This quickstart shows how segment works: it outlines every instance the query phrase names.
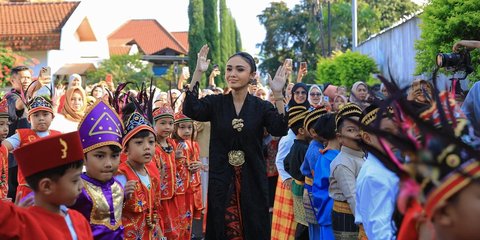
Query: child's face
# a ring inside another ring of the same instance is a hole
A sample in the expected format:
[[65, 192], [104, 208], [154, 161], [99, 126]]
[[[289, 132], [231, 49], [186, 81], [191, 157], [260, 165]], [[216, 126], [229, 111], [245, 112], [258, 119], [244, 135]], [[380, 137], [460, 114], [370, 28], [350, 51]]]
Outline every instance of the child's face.
[[45, 111], [39, 111], [32, 113], [30, 116], [30, 121], [33, 129], [40, 132], [43, 132], [48, 130], [53, 118], [53, 114], [49, 112]]
[[[363, 140], [363, 141], [379, 150], [379, 151], [384, 152], [384, 150], [381, 144], [379, 139], [376, 135], [364, 132], [362, 136]], [[383, 118], [380, 122], [380, 129], [389, 133], [396, 134], [397, 134], [398, 130], [393, 120], [388, 118]], [[387, 141], [384, 141], [384, 142], [386, 146], [385, 147], [389, 148], [393, 151], [395, 151], [394, 146]]]
[[174, 120], [171, 118], [160, 118], [162, 119], [158, 119], [155, 123], [155, 129], [158, 138], [164, 139], [170, 136], [174, 128]]
[[80, 177], [82, 170], [81, 166], [80, 168], [71, 168], [66, 170], [65, 174], [61, 177], [55, 182], [52, 181], [52, 191], [50, 195], [50, 202], [54, 203], [58, 205], [65, 205], [70, 206], [74, 204], [83, 187], [83, 184]]
[[177, 133], [182, 139], [187, 140], [191, 139], [191, 138], [193, 131], [193, 123], [191, 122], [186, 122], [182, 123], [179, 123]]
[[151, 161], [155, 151], [155, 138], [153, 134], [154, 133], [149, 132], [149, 134], [147, 137], [139, 138], [134, 138], [130, 139], [127, 145], [127, 153], [128, 159], [139, 163], [147, 163]]
[[120, 160], [120, 156], [119, 152], [115, 152], [108, 146], [102, 146], [104, 147], [97, 148], [93, 150], [86, 153], [86, 162], [85, 160], [86, 171], [88, 176], [100, 181], [103, 182], [109, 181], [114, 175], [117, 172]]
[[354, 117], [350, 119], [353, 120], [352, 121], [346, 120], [343, 121], [343, 125], [340, 131], [340, 143], [344, 146], [348, 147], [355, 150], [361, 150], [356, 140], [360, 139], [360, 130], [358, 126], [352, 122], [353, 121], [358, 121], [358, 117]]
[[469, 184], [463, 189], [455, 195], [455, 199], [447, 202], [447, 204], [444, 208], [434, 215], [434, 224], [436, 229], [440, 228], [441, 230], [436, 232], [445, 233], [448, 231], [455, 239], [463, 240], [464, 239], [480, 239], [480, 229], [478, 224], [478, 220], [480, 215], [480, 184], [477, 179], [476, 181]]
[[9, 130], [8, 118], [0, 118], [0, 141], [2, 141], [7, 137]]

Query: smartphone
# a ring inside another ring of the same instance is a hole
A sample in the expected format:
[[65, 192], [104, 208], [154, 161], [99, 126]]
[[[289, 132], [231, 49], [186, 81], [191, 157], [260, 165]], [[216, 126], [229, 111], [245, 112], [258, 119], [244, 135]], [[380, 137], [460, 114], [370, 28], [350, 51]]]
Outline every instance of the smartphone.
[[301, 62], [300, 65], [300, 69], [307, 69], [307, 62]]
[[185, 74], [183, 75], [188, 74], [189, 74], [189, 68], [190, 67], [186, 66], [182, 68], [182, 74]]
[[107, 83], [112, 83], [113, 81], [113, 75], [111, 74], [106, 74], [105, 81]]
[[42, 67], [41, 71], [40, 69], [40, 73], [39, 76], [43, 78], [47, 77], [51, 77], [51, 68], [48, 66], [44, 67]]
[[324, 96], [324, 101], [329, 102], [329, 97], [328, 96]]

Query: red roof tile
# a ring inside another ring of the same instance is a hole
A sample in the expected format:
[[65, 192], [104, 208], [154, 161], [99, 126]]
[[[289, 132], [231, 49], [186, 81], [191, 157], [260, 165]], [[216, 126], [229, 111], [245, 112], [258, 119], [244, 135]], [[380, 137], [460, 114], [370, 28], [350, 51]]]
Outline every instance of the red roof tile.
[[165, 49], [171, 49], [181, 54], [187, 54], [188, 52], [186, 48], [180, 43], [176, 40], [174, 36], [167, 31], [164, 27], [155, 20], [151, 19], [147, 19], [143, 20], [130, 20], [120, 27], [108, 37], [109, 42], [115, 39], [125, 39], [129, 38], [134, 39], [140, 49], [147, 55], [152, 55], [157, 53]]
[[0, 3], [0, 41], [5, 47], [10, 47], [14, 50], [42, 50], [59, 49], [60, 45], [60, 34], [63, 26], [79, 4], [79, 2], [56, 2], [34, 3], [25, 2], [23, 3]]
[[185, 32], [171, 32], [171, 33], [174, 37], [187, 51], [188, 53], [189, 49], [188, 35], [188, 31], [183, 31]]

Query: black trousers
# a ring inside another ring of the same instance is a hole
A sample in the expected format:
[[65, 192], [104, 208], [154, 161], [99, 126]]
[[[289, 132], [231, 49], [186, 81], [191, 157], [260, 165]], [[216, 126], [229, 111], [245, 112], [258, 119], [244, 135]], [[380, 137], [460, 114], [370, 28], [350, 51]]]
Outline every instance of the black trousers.
[[8, 192], [7, 197], [11, 198], [13, 203], [14, 202], [15, 202], [17, 186], [18, 186], [17, 173], [18, 175], [18, 165], [14, 167], [10, 167], [8, 170]]

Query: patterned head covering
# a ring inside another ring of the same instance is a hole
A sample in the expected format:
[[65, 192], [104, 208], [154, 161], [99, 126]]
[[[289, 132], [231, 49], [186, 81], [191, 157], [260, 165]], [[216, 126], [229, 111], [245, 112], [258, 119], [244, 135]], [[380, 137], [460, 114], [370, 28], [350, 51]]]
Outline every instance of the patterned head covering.
[[340, 120], [348, 119], [354, 117], [359, 117], [359, 119], [362, 115], [362, 111], [360, 107], [357, 104], [353, 103], [348, 103], [344, 105], [339, 109], [337, 114], [335, 118], [335, 123], [337, 130], [339, 125]]
[[123, 141], [122, 142], [122, 147], [125, 148], [125, 147], [128, 142], [134, 135], [143, 130], [146, 130], [152, 132], [155, 136], [155, 132], [151, 123], [141, 114], [135, 111], [129, 116], [127, 120], [124, 124], [125, 125]]
[[175, 124], [186, 122], [192, 122], [193, 120], [185, 115], [181, 112], [177, 112], [174, 117], [175, 120]]
[[0, 118], [7, 118], [9, 117], [8, 110], [8, 105], [7, 98], [3, 98], [0, 102]]
[[[84, 89], [80, 87], [71, 87], [66, 91], [65, 96], [65, 104], [62, 110], [62, 114], [69, 120], [78, 122], [83, 118], [87, 105], [86, 95]], [[71, 100], [70, 100], [75, 92], [79, 93], [80, 94], [82, 98], [83, 104], [82, 108], [78, 110], [74, 110], [72, 106], [71, 105]]]
[[[363, 112], [363, 116], [361, 118], [361, 124], [367, 126], [373, 123], [382, 119], [383, 118], [392, 118], [394, 113], [392, 108], [388, 107], [386, 110], [384, 109], [381, 110], [376, 104], [372, 104], [366, 108]], [[380, 116], [378, 115], [381, 114]]]
[[288, 124], [289, 128], [291, 128], [299, 124], [303, 124], [303, 122], [308, 112], [307, 108], [305, 106], [301, 105], [295, 105], [297, 106], [290, 107], [288, 110]]
[[170, 118], [174, 119], [174, 112], [170, 106], [166, 105], [163, 106], [155, 109], [154, 109], [153, 113], [153, 117], [154, 121], [156, 121], [163, 118]]
[[28, 112], [28, 116], [29, 116], [34, 113], [40, 111], [46, 111], [51, 113], [54, 114], [53, 112], [52, 105], [50, 99], [47, 98], [49, 97], [39, 96], [35, 96], [34, 98], [30, 100], [27, 106]]
[[108, 145], [115, 145], [122, 148], [122, 143], [123, 125], [116, 112], [105, 102], [99, 99], [95, 103], [87, 112], [79, 124], [78, 129], [82, 143], [84, 153], [86, 153], [97, 148]]
[[311, 111], [307, 114], [304, 120], [304, 125], [305, 129], [307, 129], [311, 128], [319, 117], [324, 114], [327, 113], [327, 110], [325, 106], [319, 106]]

